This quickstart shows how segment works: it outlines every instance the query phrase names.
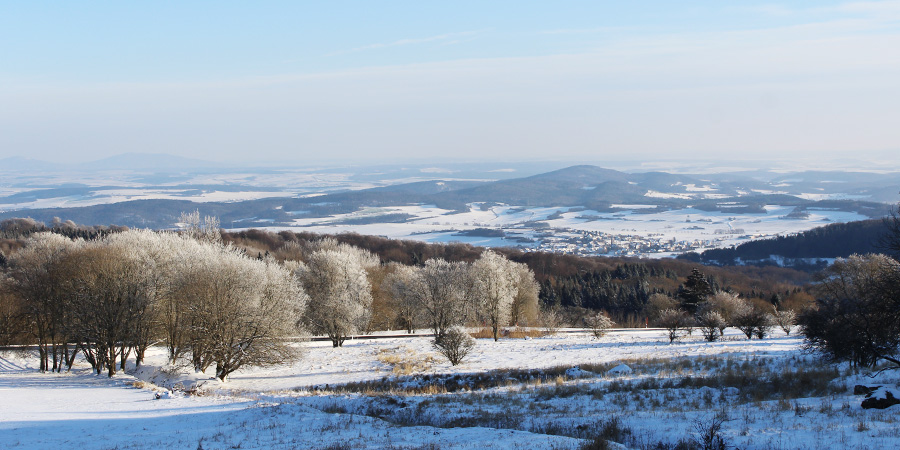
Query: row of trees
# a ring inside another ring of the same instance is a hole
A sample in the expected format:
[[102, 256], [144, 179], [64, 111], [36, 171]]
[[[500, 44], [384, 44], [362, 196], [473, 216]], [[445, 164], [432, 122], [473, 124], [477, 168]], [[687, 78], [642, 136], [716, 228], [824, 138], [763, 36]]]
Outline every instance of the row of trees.
[[69, 239], [54, 233], [36, 233], [26, 242], [26, 246], [9, 257], [7, 276], [3, 283], [7, 302], [15, 302], [20, 325], [31, 334], [39, 349], [41, 371], [70, 368], [77, 353], [81, 352], [98, 374], [105, 370], [111, 376], [124, 367], [125, 361], [131, 354], [139, 366], [147, 347], [164, 341], [172, 363], [185, 356], [196, 370], [204, 371], [214, 364], [217, 377], [222, 379], [243, 365], [262, 365], [295, 357], [297, 348], [286, 343], [282, 338], [300, 332], [300, 318], [308, 299], [290, 271], [278, 264], [246, 257], [241, 252], [214, 242], [203, 242], [184, 235], [132, 230], [86, 241]]
[[538, 286], [531, 271], [526, 265], [513, 262], [492, 251], [486, 251], [473, 263], [457, 262], [453, 263], [440, 259], [430, 259], [422, 266], [396, 266], [393, 272], [385, 279], [384, 284], [398, 301], [400, 317], [410, 333], [423, 324], [429, 327], [439, 337], [452, 327], [475, 321], [490, 326], [495, 340], [499, 338], [500, 328], [509, 324], [517, 324], [523, 319], [536, 317], [538, 309]]
[[772, 327], [778, 326], [789, 335], [797, 317], [792, 310], [779, 310], [774, 305], [746, 300], [733, 292], [719, 291], [705, 297], [703, 301], [691, 304], [692, 314], [682, 307], [677, 300], [663, 294], [654, 294], [648, 304], [648, 313], [655, 325], [666, 329], [671, 343], [685, 332], [690, 333], [697, 327], [707, 341], [715, 341], [724, 335], [725, 328], [730, 327], [738, 328], [750, 339], [755, 336], [761, 339], [768, 335]]
[[112, 377], [131, 356], [139, 366], [149, 345], [165, 344], [171, 363], [187, 362], [198, 372], [214, 366], [217, 378], [223, 379], [242, 366], [279, 363], [296, 357], [299, 346], [290, 344], [307, 331], [328, 336], [337, 348], [351, 335], [367, 330], [372, 320], [373, 293], [388, 293], [399, 321], [412, 333], [418, 327], [429, 326], [440, 339], [454, 325], [489, 324], [496, 340], [501, 327], [537, 315], [538, 287], [529, 268], [488, 250], [471, 263], [430, 259], [423, 266], [385, 265], [368, 251], [327, 238], [282, 249], [282, 259], [253, 255], [220, 241], [216, 220], [193, 214], [182, 215], [183, 233], [128, 230], [100, 235], [88, 240], [47, 232], [32, 233], [4, 262], [0, 280], [0, 339], [24, 333], [31, 336], [21, 341], [38, 343], [41, 370], [60, 371], [69, 367], [80, 352], [98, 373], [105, 371]]

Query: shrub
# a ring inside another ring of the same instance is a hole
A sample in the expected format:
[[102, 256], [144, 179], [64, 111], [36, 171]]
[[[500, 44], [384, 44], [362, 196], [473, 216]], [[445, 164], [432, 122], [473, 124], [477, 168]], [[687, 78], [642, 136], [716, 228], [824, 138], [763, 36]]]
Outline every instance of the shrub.
[[718, 312], [710, 310], [702, 314], [698, 317], [698, 325], [705, 340], [709, 342], [713, 342], [717, 340], [721, 334], [720, 329], [725, 327], [725, 320]]
[[739, 313], [734, 319], [734, 325], [739, 329], [750, 339], [755, 335], [762, 340], [773, 325], [773, 321], [770, 314], [752, 305], [748, 305], [748, 307]]
[[438, 336], [433, 343], [435, 349], [449, 360], [452, 365], [458, 365], [471, 351], [474, 347], [475, 343], [474, 339], [465, 332], [455, 327], [448, 330], [442, 335]]
[[706, 421], [696, 421], [694, 427], [696, 434], [695, 442], [700, 450], [726, 450], [728, 447], [724, 439], [720, 434], [722, 426], [726, 419], [723, 415], [718, 415]]
[[819, 284], [815, 287], [818, 298], [815, 307], [805, 311], [800, 315], [798, 322], [806, 339], [807, 346], [821, 351], [834, 361], [849, 361], [853, 364], [872, 367], [882, 360], [888, 361], [896, 368], [900, 368], [900, 360], [897, 356], [900, 344], [900, 263], [884, 255], [854, 255], [846, 259], [839, 259], [819, 276]]
[[657, 320], [657, 324], [661, 327], [666, 329], [668, 337], [671, 343], [679, 337], [679, 331], [684, 327], [686, 320], [686, 316], [682, 311], [674, 309], [665, 309], [659, 313]]
[[776, 311], [773, 317], [774, 323], [782, 329], [786, 334], [790, 336], [791, 328], [795, 323], [796, 319], [796, 315], [794, 311], [788, 310], [781, 311]]
[[612, 320], [604, 313], [600, 312], [593, 316], [586, 318], [586, 324], [596, 338], [599, 338], [605, 335], [614, 324]]

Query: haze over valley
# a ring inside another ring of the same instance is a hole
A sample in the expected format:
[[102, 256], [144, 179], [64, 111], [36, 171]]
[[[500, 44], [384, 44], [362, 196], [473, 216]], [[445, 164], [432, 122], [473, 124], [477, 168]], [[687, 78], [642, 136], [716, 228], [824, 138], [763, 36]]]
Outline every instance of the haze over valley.
[[179, 213], [194, 210], [218, 217], [223, 228], [233, 230], [251, 228], [337, 233], [348, 232], [431, 242], [461, 242], [490, 247], [510, 247], [587, 255], [665, 257], [736, 245], [752, 240], [796, 233], [824, 225], [883, 217], [900, 190], [900, 172], [750, 170], [710, 172], [710, 167], [682, 165], [674, 171], [619, 170], [561, 162], [394, 164], [375, 166], [275, 167], [242, 167], [159, 154], [128, 154], [73, 166], [22, 159], [4, 159], [0, 189], [0, 217], [28, 216], [49, 223], [55, 217], [86, 225], [123, 225], [132, 227], [177, 228]]

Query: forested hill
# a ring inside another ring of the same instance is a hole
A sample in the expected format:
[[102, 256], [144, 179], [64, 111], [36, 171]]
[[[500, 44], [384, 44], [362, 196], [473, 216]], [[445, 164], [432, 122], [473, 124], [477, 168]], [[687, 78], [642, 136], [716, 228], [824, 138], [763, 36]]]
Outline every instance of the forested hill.
[[882, 253], [886, 251], [881, 244], [882, 237], [889, 231], [883, 220], [879, 219], [832, 224], [812, 229], [798, 234], [748, 242], [733, 248], [714, 249], [708, 250], [699, 255], [695, 254], [683, 255], [682, 259], [692, 260], [706, 264], [722, 265], [749, 264], [776, 264], [776, 260], [787, 265], [814, 270], [819, 266], [808, 261], [789, 261], [799, 260], [830, 259], [840, 257], [847, 257], [853, 254]]

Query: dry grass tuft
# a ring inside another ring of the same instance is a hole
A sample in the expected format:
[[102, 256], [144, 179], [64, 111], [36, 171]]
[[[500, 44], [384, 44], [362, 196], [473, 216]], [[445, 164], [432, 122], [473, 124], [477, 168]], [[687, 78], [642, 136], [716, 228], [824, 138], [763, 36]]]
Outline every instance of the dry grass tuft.
[[430, 354], [418, 354], [412, 349], [403, 349], [399, 347], [392, 349], [380, 349], [376, 354], [376, 359], [380, 362], [389, 366], [393, 374], [398, 375], [410, 375], [416, 373], [421, 373], [429, 371], [437, 362], [436, 358]]
[[[537, 338], [549, 335], [545, 330], [530, 328], [521, 328], [518, 327], [510, 329], [500, 329], [500, 339], [508, 338], [513, 339]], [[492, 329], [485, 327], [469, 333], [473, 338], [480, 339], [493, 339]]]

